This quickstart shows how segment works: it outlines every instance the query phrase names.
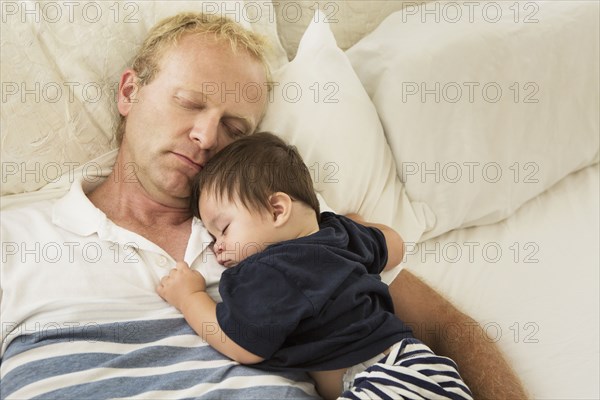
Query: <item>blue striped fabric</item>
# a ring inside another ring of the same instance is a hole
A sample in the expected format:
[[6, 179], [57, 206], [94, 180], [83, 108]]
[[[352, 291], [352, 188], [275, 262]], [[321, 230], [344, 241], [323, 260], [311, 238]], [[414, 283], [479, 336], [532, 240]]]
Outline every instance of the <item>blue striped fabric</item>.
[[435, 399], [472, 400], [472, 394], [459, 375], [456, 364], [448, 358], [435, 355], [428, 347], [418, 340], [410, 338], [403, 340], [394, 346], [389, 354], [362, 372], [357, 374], [351, 388], [343, 393], [341, 398], [354, 400], [373, 399], [397, 400], [402, 399]]
[[0, 399], [20, 398], [51, 399], [177, 398], [212, 399], [218, 398], [237, 399], [311, 399], [319, 398], [307, 374], [296, 372], [271, 373], [239, 365], [214, 350], [197, 335], [182, 318], [173, 319], [132, 321], [58, 329], [51, 329], [14, 338], [4, 354], [0, 368]]

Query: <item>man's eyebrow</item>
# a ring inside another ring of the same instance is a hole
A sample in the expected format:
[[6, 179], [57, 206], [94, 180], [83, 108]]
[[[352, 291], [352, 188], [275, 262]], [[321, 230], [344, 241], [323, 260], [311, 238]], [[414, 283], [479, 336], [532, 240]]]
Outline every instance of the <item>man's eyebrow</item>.
[[181, 94], [190, 95], [195, 98], [193, 100], [198, 100], [205, 102], [209, 102], [208, 97], [203, 91], [191, 89], [180, 87], [179, 87], [175, 89], [175, 95]]

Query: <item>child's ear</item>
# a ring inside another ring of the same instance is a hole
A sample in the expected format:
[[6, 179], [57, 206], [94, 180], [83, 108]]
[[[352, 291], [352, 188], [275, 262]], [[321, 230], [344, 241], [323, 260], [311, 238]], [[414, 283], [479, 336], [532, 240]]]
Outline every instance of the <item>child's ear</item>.
[[269, 203], [271, 207], [271, 213], [273, 220], [275, 226], [278, 227], [286, 223], [289, 219], [291, 215], [292, 200], [288, 194], [281, 192], [277, 192], [272, 194], [269, 198]]

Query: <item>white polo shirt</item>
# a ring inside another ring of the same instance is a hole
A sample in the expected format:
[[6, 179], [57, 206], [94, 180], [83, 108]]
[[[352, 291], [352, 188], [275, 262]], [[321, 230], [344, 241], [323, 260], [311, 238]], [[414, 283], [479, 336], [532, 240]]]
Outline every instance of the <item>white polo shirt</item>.
[[[2, 327], [2, 354], [12, 339], [25, 334], [42, 333], [48, 329], [76, 327], [119, 321], [143, 320], [182, 317], [178, 311], [159, 297], [155, 289], [161, 278], [175, 266], [175, 260], [161, 248], [139, 235], [115, 224], [85, 196], [81, 178], [74, 182], [66, 196], [56, 200], [46, 200], [3, 212], [0, 220], [2, 249], [0, 284], [0, 320]], [[224, 268], [218, 264], [209, 244], [213, 241], [201, 221], [194, 217], [190, 236], [184, 259], [191, 267], [201, 272], [206, 280], [209, 294], [219, 302], [218, 281]]]

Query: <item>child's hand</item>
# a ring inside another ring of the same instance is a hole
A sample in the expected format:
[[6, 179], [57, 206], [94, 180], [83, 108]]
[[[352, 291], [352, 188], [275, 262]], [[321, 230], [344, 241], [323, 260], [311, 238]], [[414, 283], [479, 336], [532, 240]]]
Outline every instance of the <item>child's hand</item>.
[[185, 303], [194, 293], [206, 291], [206, 282], [203, 276], [198, 271], [190, 269], [186, 262], [178, 262], [175, 268], [170, 271], [168, 275], [162, 278], [156, 290], [161, 297], [175, 307], [181, 311]]

